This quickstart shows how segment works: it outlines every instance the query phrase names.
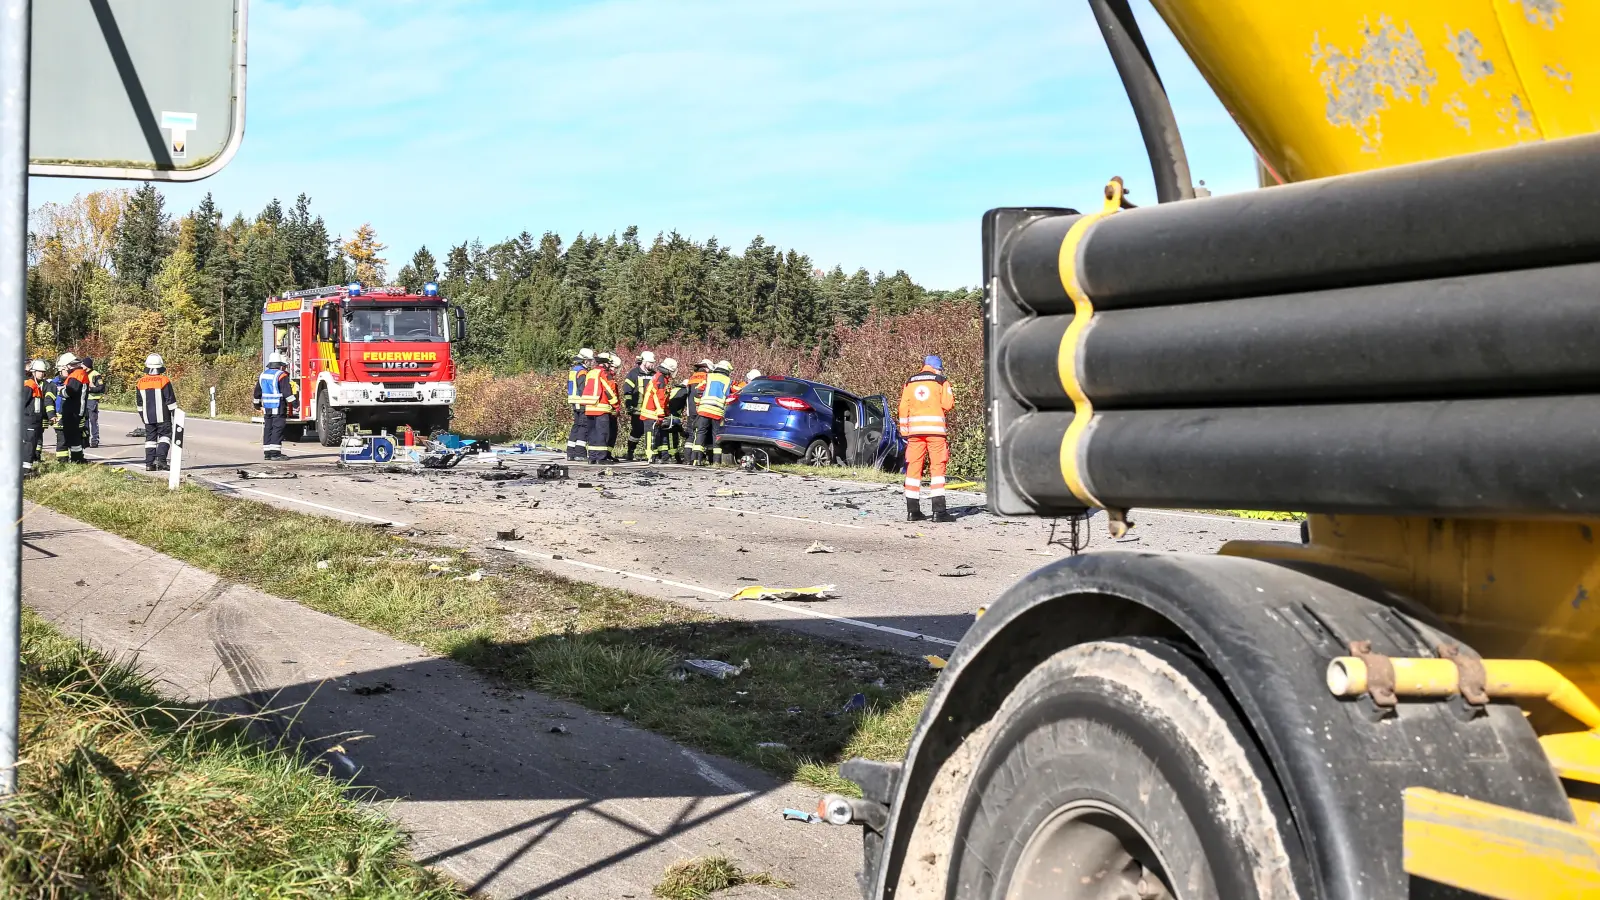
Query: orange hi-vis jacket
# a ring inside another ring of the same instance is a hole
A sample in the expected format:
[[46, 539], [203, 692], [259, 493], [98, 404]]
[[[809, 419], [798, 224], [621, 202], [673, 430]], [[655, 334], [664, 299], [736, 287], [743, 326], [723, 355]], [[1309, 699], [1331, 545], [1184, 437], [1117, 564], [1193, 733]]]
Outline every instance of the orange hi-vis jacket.
[[657, 371], [646, 385], [640, 409], [640, 418], [649, 421], [658, 421], [666, 417], [671, 379], [665, 372]]
[[953, 394], [945, 376], [925, 366], [920, 372], [909, 379], [903, 389], [899, 404], [898, 423], [901, 434], [906, 437], [947, 436], [947, 415], [954, 406]]
[[604, 378], [603, 367], [597, 364], [587, 369], [578, 376], [580, 386], [577, 394], [573, 401], [577, 405], [586, 407], [595, 403], [600, 399], [601, 391], [600, 385]]
[[592, 388], [594, 392], [594, 400], [585, 406], [585, 415], [590, 416], [599, 416], [613, 414], [619, 406], [618, 387], [609, 369], [605, 367], [597, 367], [591, 371], [591, 380], [585, 382], [584, 396], [588, 397]]

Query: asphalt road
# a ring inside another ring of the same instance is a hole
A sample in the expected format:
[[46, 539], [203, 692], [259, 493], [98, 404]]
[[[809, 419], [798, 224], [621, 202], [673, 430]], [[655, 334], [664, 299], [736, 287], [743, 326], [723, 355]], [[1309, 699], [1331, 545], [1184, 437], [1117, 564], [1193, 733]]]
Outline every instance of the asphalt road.
[[[903, 499], [894, 487], [722, 469], [573, 465], [567, 480], [541, 481], [532, 474], [539, 464], [562, 460], [559, 452], [506, 457], [502, 465], [525, 478], [484, 481], [496, 460], [471, 456], [455, 469], [391, 475], [360, 465], [341, 469], [335, 453], [312, 442], [284, 446], [294, 459], [269, 465], [260, 459], [260, 425], [190, 418], [186, 432], [184, 471], [188, 476], [251, 499], [356, 522], [385, 523], [425, 540], [493, 553], [515, 553], [522, 561], [577, 579], [615, 586], [735, 616], [878, 646], [943, 655], [972, 623], [974, 611], [1032, 569], [1068, 554], [1063, 521], [1053, 542], [1049, 520], [996, 518], [983, 511], [983, 495], [953, 492], [949, 505], [961, 518], [951, 524], [905, 523]], [[1212, 552], [1229, 539], [1298, 541], [1298, 525], [1187, 513], [1135, 510], [1135, 528], [1120, 542], [1108, 537], [1103, 515], [1089, 521], [1087, 550]], [[105, 460], [142, 464], [142, 439], [123, 436], [138, 423], [133, 414], [102, 411], [102, 447], [90, 454]], [[757, 584], [780, 589], [833, 584], [838, 598], [815, 602], [729, 600], [734, 591]], [[295, 473], [294, 480], [245, 480], [240, 470]], [[512, 527], [523, 539], [500, 544], [495, 532]], [[832, 552], [805, 552], [818, 541]]]

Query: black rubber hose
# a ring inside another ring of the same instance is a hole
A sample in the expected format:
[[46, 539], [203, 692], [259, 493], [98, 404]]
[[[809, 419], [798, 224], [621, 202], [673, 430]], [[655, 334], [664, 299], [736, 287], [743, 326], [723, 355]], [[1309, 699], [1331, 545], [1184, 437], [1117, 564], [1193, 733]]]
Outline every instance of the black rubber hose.
[[1600, 135], [1589, 135], [1210, 198], [1203, 202], [1166, 204], [1123, 211], [1089, 227], [1078, 251], [1079, 280], [1098, 310], [1165, 305], [1600, 261]]
[[[1396, 403], [1105, 412], [1096, 415], [1081, 453], [1088, 488], [1106, 506], [1128, 508], [1236, 508], [1356, 514], [1578, 518], [1600, 513], [1600, 395], [1573, 395]], [[1025, 415], [1002, 437], [1003, 470], [1042, 514], [1066, 512], [1082, 506], [1065, 488], [1058, 465], [1039, 465], [1040, 460], [1054, 460], [1072, 413], [1050, 412]]]
[[1127, 0], [1088, 0], [1134, 111], [1146, 148], [1156, 186], [1158, 202], [1194, 199], [1191, 173], [1172, 107]]
[[[1096, 409], [1496, 396], [1513, 394], [1600, 391], [1600, 356], [1593, 345], [1600, 332], [1600, 262], [1578, 265], [1257, 298], [1097, 313], [1085, 334], [1078, 369], [1081, 385]], [[999, 344], [1006, 389], [1033, 409], [1071, 409], [1056, 366], [1069, 314], [1031, 319], [1008, 330]]]

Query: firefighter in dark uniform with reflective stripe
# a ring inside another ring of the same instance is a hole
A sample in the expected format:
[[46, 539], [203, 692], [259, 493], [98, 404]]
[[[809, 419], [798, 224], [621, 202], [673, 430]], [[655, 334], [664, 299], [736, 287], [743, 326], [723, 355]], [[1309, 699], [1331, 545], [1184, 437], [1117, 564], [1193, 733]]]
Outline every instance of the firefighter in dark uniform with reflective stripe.
[[166, 471], [173, 427], [173, 414], [177, 408], [175, 393], [171, 380], [165, 373], [164, 359], [158, 354], [150, 354], [146, 359], [146, 372], [136, 383], [136, 405], [145, 429], [146, 471]]
[[43, 359], [36, 359], [31, 364], [23, 385], [23, 430], [22, 467], [24, 477], [32, 476], [40, 459], [42, 448], [42, 432], [53, 416], [54, 410], [54, 397], [46, 377], [48, 370]]
[[573, 359], [569, 369], [567, 399], [573, 410], [573, 423], [567, 444], [567, 460], [578, 461], [586, 460], [588, 441], [588, 420], [584, 408], [591, 399], [585, 395], [588, 371], [594, 366], [595, 352], [589, 348], [581, 348]]
[[287, 458], [282, 451], [282, 443], [289, 414], [295, 410], [298, 404], [298, 397], [294, 380], [287, 371], [287, 362], [281, 353], [274, 351], [269, 355], [266, 369], [261, 373], [253, 390], [253, 405], [263, 413], [263, 455], [265, 460], [279, 460]]
[[613, 430], [616, 410], [620, 404], [619, 393], [615, 381], [615, 371], [621, 360], [613, 354], [603, 353], [597, 356], [597, 365], [586, 374], [587, 382], [584, 389], [585, 395], [594, 397], [593, 401], [585, 405], [585, 413], [588, 419], [587, 434], [587, 461], [594, 464], [612, 462], [611, 449], [614, 437]]
[[84, 364], [87, 375], [87, 393], [86, 422], [89, 448], [100, 448], [99, 411], [100, 398], [105, 394], [106, 388], [104, 374], [98, 371], [93, 358], [85, 358]]
[[642, 406], [647, 389], [656, 372], [656, 360], [653, 352], [646, 350], [641, 353], [634, 368], [628, 372], [621, 385], [622, 402], [630, 427], [626, 448], [625, 461], [635, 461], [637, 447], [645, 437], [650, 426], [642, 417]]
[[694, 414], [691, 418], [688, 427], [694, 428], [687, 461], [690, 465], [711, 464], [714, 445], [713, 439], [724, 415], [731, 386], [731, 363], [724, 360], [717, 362], [694, 395]]
[[56, 456], [58, 462], [86, 463], [84, 449], [89, 440], [86, 420], [88, 396], [88, 374], [81, 362], [71, 352], [60, 355], [57, 364], [61, 377], [60, 393], [57, 400], [58, 418], [55, 427], [57, 442]]
[[669, 400], [672, 379], [678, 369], [676, 359], [668, 358], [661, 362], [659, 370], [651, 376], [645, 387], [639, 411], [640, 417], [649, 430], [646, 439], [646, 461], [651, 463], [666, 462], [670, 451], [669, 432]]

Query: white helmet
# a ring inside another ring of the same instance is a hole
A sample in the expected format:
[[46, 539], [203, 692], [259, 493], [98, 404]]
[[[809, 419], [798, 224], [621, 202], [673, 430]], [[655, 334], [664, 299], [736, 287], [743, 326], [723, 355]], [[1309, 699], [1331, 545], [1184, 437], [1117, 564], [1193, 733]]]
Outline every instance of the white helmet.
[[77, 363], [78, 359], [74, 354], [67, 352], [59, 355], [56, 366], [60, 369], [65, 369]]
[[713, 367], [715, 371], [723, 373], [731, 373], [732, 365], [730, 361], [726, 360], [720, 360]]
[[267, 357], [267, 364], [269, 367], [273, 365], [287, 365], [287, 360], [281, 352], [274, 351]]
[[639, 355], [639, 362], [653, 364], [656, 362], [656, 356], [652, 351], [646, 350]]
[[152, 353], [146, 357], [145, 366], [147, 370], [154, 370], [164, 368], [164, 359], [160, 354]]
[[746, 382], [750, 382], [762, 377], [762, 372], [757, 369], [752, 369], [745, 375]]
[[578, 351], [578, 358], [585, 360], [591, 360], [595, 358], [595, 351], [591, 348], [583, 348]]
[[713, 365], [710, 359], [703, 359], [696, 364], [698, 368], [703, 368], [707, 370], [711, 369]]
[[675, 359], [669, 357], [662, 361], [660, 365], [660, 369], [670, 375], [676, 374], [679, 365]]
[[45, 360], [36, 358], [30, 364], [28, 368], [30, 372], [46, 373], [48, 370]]

